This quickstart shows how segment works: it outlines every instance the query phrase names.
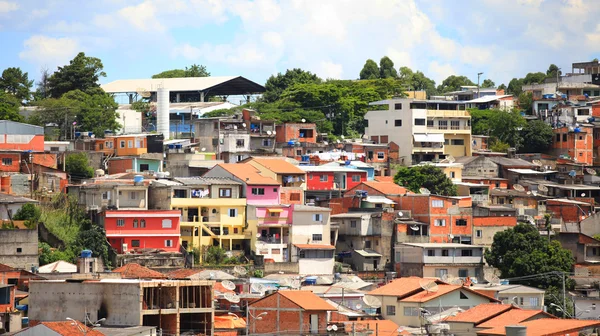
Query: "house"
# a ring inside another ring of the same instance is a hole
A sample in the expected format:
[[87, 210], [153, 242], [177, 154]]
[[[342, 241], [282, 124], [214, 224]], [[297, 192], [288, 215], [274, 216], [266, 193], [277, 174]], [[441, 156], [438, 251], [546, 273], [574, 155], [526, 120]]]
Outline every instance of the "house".
[[578, 232], [560, 232], [553, 238], [560, 242], [561, 246], [566, 249], [570, 250], [575, 260], [575, 263], [579, 265], [588, 264], [594, 264], [600, 262], [600, 241], [595, 239], [594, 238]]
[[7, 285], [15, 285], [17, 290], [27, 291], [29, 287], [29, 282], [32, 280], [44, 280], [43, 277], [25, 270], [21, 269], [14, 268], [10, 266], [4, 264], [0, 264], [0, 285], [4, 284]]
[[30, 270], [38, 266], [39, 262], [38, 257], [38, 231], [37, 226], [32, 229], [27, 228], [19, 229], [0, 229], [0, 263], [12, 267], [24, 270]]
[[261, 175], [269, 177], [276, 180], [281, 185], [280, 192], [280, 200], [282, 204], [304, 204], [304, 191], [306, 188], [306, 172], [299, 168], [295, 165], [280, 157], [268, 158], [254, 158], [254, 157], [244, 161], [258, 169]]
[[69, 185], [67, 189], [68, 194], [73, 196], [78, 200], [78, 204], [90, 212], [99, 213], [107, 209], [114, 210], [148, 210], [148, 187], [145, 182], [135, 182], [132, 180], [119, 180], [103, 179], [90, 183], [78, 185]]
[[363, 182], [367, 181], [367, 172], [356, 168], [335, 164], [333, 165], [309, 166], [300, 166], [298, 167], [307, 173], [307, 181], [305, 194], [306, 202], [314, 202], [320, 200], [329, 199], [333, 197], [341, 197], [347, 191], [353, 188]]
[[86, 324], [78, 321], [58, 321], [54, 322], [42, 322], [31, 327], [21, 330], [14, 335], [25, 336], [34, 336], [38, 335], [53, 336], [66, 336], [83, 334], [90, 336], [105, 336], [106, 334], [88, 327]]
[[322, 334], [327, 333], [328, 313], [337, 310], [321, 298], [309, 291], [287, 290], [281, 290], [249, 304], [249, 315], [254, 318], [249, 318], [249, 332], [252, 334], [273, 334], [282, 335], [289, 334], [293, 335], [304, 334]]
[[0, 284], [0, 330], [4, 332], [15, 332], [21, 330], [21, 313], [15, 309], [15, 302], [16, 286], [12, 285]]
[[3, 221], [12, 221], [12, 217], [26, 204], [32, 204], [37, 205], [39, 202], [33, 199], [24, 197], [16, 196], [11, 195], [6, 193], [0, 193], [0, 219]]
[[472, 135], [473, 142], [472, 145], [472, 150], [475, 151], [483, 151], [488, 150], [489, 142], [489, 136], [481, 135]]
[[495, 188], [508, 189], [508, 179], [503, 178], [491, 177], [468, 176], [463, 176], [462, 179], [463, 182], [470, 183], [488, 185], [490, 190]]
[[577, 162], [583, 163], [587, 165], [592, 165], [594, 161], [594, 140], [593, 135], [594, 131], [593, 127], [586, 125], [581, 125], [575, 128], [562, 127], [553, 129], [554, 137], [553, 136], [552, 150], [553, 154], [557, 156], [562, 155], [572, 159]]
[[495, 205], [496, 206], [477, 206], [473, 208], [473, 228], [474, 232], [473, 237], [473, 244], [490, 248], [493, 242], [493, 239], [496, 233], [512, 228], [517, 225], [517, 210], [511, 207]]
[[110, 136], [106, 136], [104, 140], [97, 138], [98, 150], [118, 157], [123, 156], [139, 156], [142, 154], [148, 153], [148, 147], [147, 136], [150, 134], [141, 133], [139, 134], [126, 134]]
[[541, 219], [546, 210], [546, 201], [548, 197], [540, 194], [534, 195], [533, 193], [529, 193], [525, 191], [520, 191], [512, 189], [505, 189], [495, 188], [490, 191], [490, 206], [502, 206], [514, 208], [517, 212], [517, 217], [527, 221]]
[[348, 190], [345, 194], [346, 197], [353, 196], [357, 195], [357, 191], [363, 191], [367, 192], [367, 195], [378, 196], [402, 196], [408, 193], [407, 189], [397, 184], [392, 181], [377, 181], [365, 181]]
[[122, 279], [166, 279], [167, 277], [165, 274], [155, 271], [143, 266], [136, 263], [129, 263], [122, 266], [116, 268], [111, 271], [114, 273], [120, 273]]
[[500, 176], [499, 168], [498, 164], [493, 161], [487, 156], [462, 156], [460, 157], [455, 157], [455, 162], [463, 165], [463, 169], [462, 173], [463, 179], [464, 180], [471, 176], [483, 178], [496, 178]]
[[290, 262], [290, 234], [293, 217], [293, 208], [288, 205], [274, 205], [270, 206], [264, 205], [247, 205], [247, 222], [248, 226], [246, 232], [250, 232], [250, 251], [257, 257], [261, 258], [266, 262]]
[[522, 309], [537, 310], [544, 310], [544, 299], [545, 291], [541, 289], [533, 287], [517, 284], [472, 284], [470, 289], [489, 296], [509, 305], [517, 306]]
[[106, 232], [106, 237], [113, 248], [120, 254], [131, 252], [143, 249], [155, 249], [170, 252], [179, 252], [180, 246], [180, 227], [181, 211], [177, 210], [169, 210], [119, 211], [107, 210], [102, 215], [102, 222]]
[[463, 166], [461, 163], [451, 162], [445, 162], [446, 160], [443, 162], [421, 162], [413, 166], [424, 166], [428, 165], [433, 166], [440, 169], [450, 180], [456, 183], [462, 181], [462, 176]]
[[365, 114], [366, 125], [365, 130], [365, 136], [376, 144], [385, 144], [392, 142], [400, 145], [399, 152], [400, 163], [407, 166], [424, 161], [433, 161], [443, 159], [448, 155], [457, 156], [471, 156], [471, 117], [464, 102], [458, 101], [438, 101], [395, 98], [369, 103], [373, 106], [385, 106], [389, 108], [382, 110], [370, 111]]
[[265, 205], [280, 204], [280, 192], [281, 184], [276, 180], [262, 173], [256, 168], [248, 163], [230, 164], [218, 164], [203, 175], [206, 177], [219, 177], [232, 179], [242, 184], [241, 197], [245, 197], [248, 205]]
[[424, 243], [420, 244], [412, 243], [404, 243], [395, 245], [396, 261], [396, 268], [400, 275], [404, 277], [410, 276], [427, 277], [434, 277], [441, 278], [445, 275], [465, 280], [468, 278], [474, 278], [480, 281], [483, 281], [483, 268], [484, 264], [483, 255], [483, 247], [472, 245], [452, 243]]
[[149, 190], [151, 203], [149, 208], [159, 210], [176, 210], [181, 213], [182, 219], [180, 223], [181, 233], [181, 245], [190, 252], [194, 248], [198, 248], [206, 246], [220, 246], [229, 251], [241, 251], [245, 238], [244, 231], [246, 212], [246, 200], [241, 194], [242, 190], [242, 183], [230, 178], [220, 177], [192, 177], [188, 178], [160, 179], [154, 181]]
[[470, 197], [473, 203], [477, 205], [485, 205], [489, 204], [489, 192], [491, 187], [490, 185], [473, 183], [458, 181], [459, 182], [453, 181], [456, 187], [458, 196], [466, 196]]
[[[596, 327], [600, 326], [600, 321], [579, 320], [573, 319], [557, 319], [543, 318], [530, 321], [521, 322], [517, 328], [517, 329], [525, 331], [527, 336], [542, 336], [565, 335], [583, 333], [581, 334], [589, 333]], [[502, 336], [507, 335], [506, 325], [476, 332], [478, 336]]]
[[149, 281], [133, 279], [100, 279], [102, 280], [66, 281], [34, 281], [30, 283], [29, 312], [30, 324], [54, 321], [64, 321], [68, 317], [81, 320], [85, 316], [94, 321], [105, 318], [105, 325], [122, 326], [154, 326], [162, 329], [163, 334], [177, 335], [188, 333], [202, 333], [206, 335], [213, 335], [213, 282], [205, 280], [159, 280]]
[[276, 137], [277, 147], [282, 148], [282, 155], [286, 157], [293, 157], [295, 158], [310, 153], [310, 148], [319, 147], [317, 141], [317, 128], [315, 123], [294, 123], [288, 122], [276, 126]]
[[44, 152], [44, 127], [33, 125], [7, 120], [0, 120], [0, 151], [12, 150], [13, 151], [19, 151]]
[[234, 163], [239, 162], [250, 156], [250, 133], [248, 127], [249, 125], [245, 122], [240, 114], [237, 114], [232, 117], [201, 118], [194, 121], [195, 136], [194, 141], [201, 148], [205, 148], [209, 152], [216, 152], [218, 160], [223, 160], [227, 163]]
[[149, 172], [162, 172], [163, 160], [159, 159], [150, 158], [130, 157], [115, 157], [108, 160], [108, 174], [114, 174], [134, 172], [136, 173]]
[[[394, 163], [398, 156], [398, 147], [395, 143], [385, 144], [358, 143], [354, 142], [352, 143], [348, 143], [344, 145], [344, 150], [347, 152], [351, 152], [362, 156], [358, 158], [368, 165], [372, 166], [377, 175], [384, 176], [391, 176], [390, 163]], [[375, 175], [368, 175], [368, 180], [372, 180]]]
[[329, 275], [333, 274], [334, 260], [334, 254], [336, 242], [335, 239], [337, 232], [331, 229], [330, 218], [330, 209], [322, 207], [301, 205], [292, 205], [292, 224], [290, 228], [291, 252], [291, 262], [298, 262], [299, 274], [304, 275]]
[[444, 309], [439, 307], [449, 307], [458, 306], [467, 309], [484, 303], [499, 302], [496, 300], [471, 290], [467, 287], [446, 284], [438, 280], [432, 280], [415, 277], [404, 277], [393, 280], [385, 285], [367, 293], [367, 294], [376, 298], [381, 302], [381, 314], [384, 319], [390, 320], [401, 326], [420, 327], [422, 322], [421, 318], [423, 314], [423, 310], [432, 315], [439, 313]]

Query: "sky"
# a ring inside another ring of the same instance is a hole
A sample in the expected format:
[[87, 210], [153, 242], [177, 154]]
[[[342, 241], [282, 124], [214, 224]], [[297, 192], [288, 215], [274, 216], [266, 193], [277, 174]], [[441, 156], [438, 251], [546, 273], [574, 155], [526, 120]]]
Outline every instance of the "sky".
[[594, 0], [281, 0], [94, 0], [0, 0], [0, 70], [10, 67], [20, 67], [36, 80], [44, 67], [52, 72], [82, 51], [103, 61], [107, 77], [102, 79], [103, 83], [119, 79], [147, 78], [161, 71], [197, 64], [205, 65], [213, 76], [241, 75], [262, 85], [270, 75], [292, 68], [301, 68], [315, 73], [322, 78], [356, 79], [366, 60], [370, 58], [378, 62], [381, 57], [387, 55], [394, 61], [395, 67], [406, 66], [423, 72], [438, 84], [449, 75], [464, 75], [476, 82], [478, 72], [483, 72], [481, 79], [490, 78], [498, 85], [530, 72], [545, 71], [551, 63], [557, 64], [565, 72], [571, 72], [571, 62], [587, 61], [600, 56], [600, 5]]

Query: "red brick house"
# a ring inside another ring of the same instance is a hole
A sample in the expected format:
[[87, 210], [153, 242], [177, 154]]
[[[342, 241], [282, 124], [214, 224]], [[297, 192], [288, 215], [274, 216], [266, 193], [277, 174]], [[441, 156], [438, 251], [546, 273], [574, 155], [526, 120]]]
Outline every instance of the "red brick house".
[[276, 334], [280, 335], [285, 334], [291, 335], [314, 334], [325, 334], [328, 321], [327, 317], [329, 311], [336, 311], [336, 309], [324, 300], [310, 291], [280, 290], [259, 300], [254, 302], [249, 305], [249, 332], [252, 334]]
[[181, 212], [177, 210], [142, 210], [138, 211], [130, 210], [108, 210], [103, 213], [103, 220], [107, 238], [112, 247], [120, 254], [139, 249], [158, 249], [170, 252], [179, 252], [180, 246], [180, 222]]

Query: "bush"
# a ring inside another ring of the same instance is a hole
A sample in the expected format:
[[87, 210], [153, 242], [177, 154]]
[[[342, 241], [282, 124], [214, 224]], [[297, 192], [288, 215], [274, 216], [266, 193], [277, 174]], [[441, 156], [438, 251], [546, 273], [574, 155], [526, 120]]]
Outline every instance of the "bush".
[[94, 176], [94, 170], [89, 164], [88, 156], [84, 153], [74, 153], [67, 156], [65, 164], [67, 173], [73, 178], [77, 179], [81, 179], [90, 178]]

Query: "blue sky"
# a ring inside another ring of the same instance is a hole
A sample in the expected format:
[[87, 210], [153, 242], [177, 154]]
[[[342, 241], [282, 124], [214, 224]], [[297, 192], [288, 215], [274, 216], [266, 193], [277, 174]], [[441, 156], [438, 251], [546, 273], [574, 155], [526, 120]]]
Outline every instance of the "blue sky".
[[80, 51], [102, 59], [108, 77], [101, 82], [132, 78], [145, 78], [164, 70], [184, 67], [193, 63], [206, 65], [212, 75], [241, 75], [263, 84], [270, 75], [296, 67], [312, 71], [324, 78], [355, 79], [367, 58], [378, 60], [385, 55], [391, 57], [396, 67], [405, 66], [422, 71], [438, 83], [450, 74], [466, 75], [475, 81], [477, 72], [484, 72], [483, 78], [490, 78], [499, 84], [535, 71], [545, 71], [551, 62], [569, 72], [571, 63], [600, 57], [600, 8], [595, 0], [327, 0], [101, 0], [89, 1], [67, 0], [0, 0], [0, 69], [13, 66], [20, 67], [37, 79], [42, 68], [53, 70], [69, 61]]

